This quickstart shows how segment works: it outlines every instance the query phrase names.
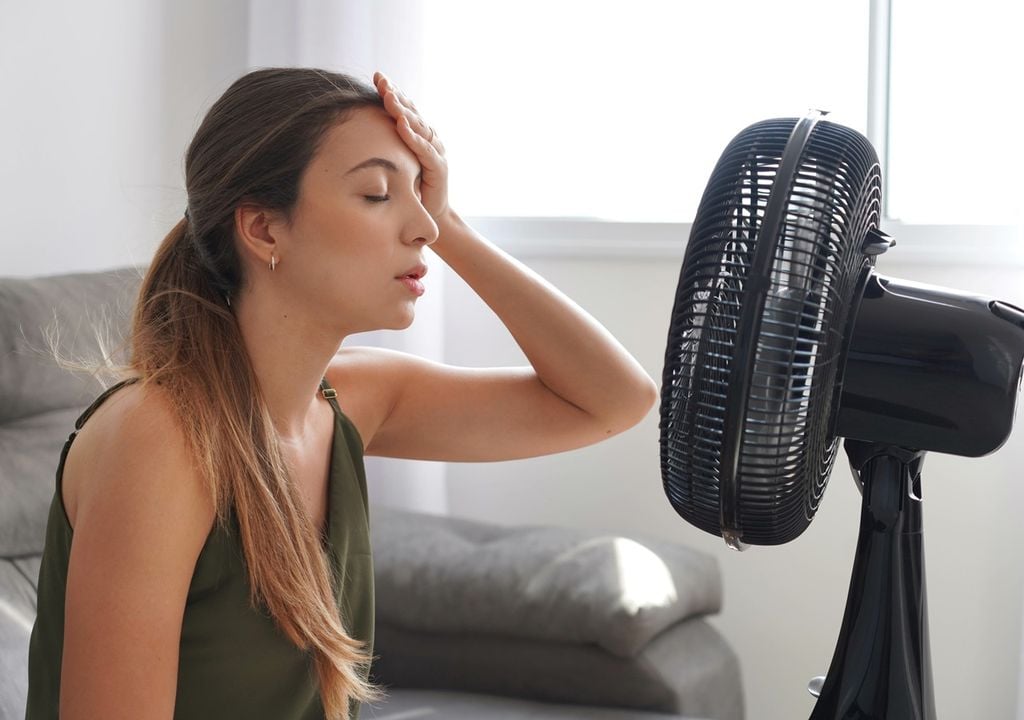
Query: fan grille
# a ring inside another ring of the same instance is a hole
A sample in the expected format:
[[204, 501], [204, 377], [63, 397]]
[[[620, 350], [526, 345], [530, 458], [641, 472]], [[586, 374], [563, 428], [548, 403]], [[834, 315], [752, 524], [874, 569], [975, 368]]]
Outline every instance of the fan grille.
[[[838, 447], [829, 427], [848, 315], [864, 258], [860, 247], [867, 232], [879, 224], [880, 180], [877, 158], [867, 139], [847, 127], [823, 121], [815, 124], [800, 156], [790, 188], [773, 188], [797, 118], [762, 121], [744, 130], [728, 145], [713, 173], [699, 207], [682, 266], [668, 338], [661, 399], [661, 463], [665, 491], [677, 512], [693, 525], [716, 535], [723, 534], [722, 481], [734, 469], [723, 453], [730, 432], [739, 449], [734, 481], [739, 535], [745, 544], [780, 544], [799, 536], [814, 517]], [[738, 328], [744, 304], [763, 301], [749, 383], [732, 376], [739, 345]], [[783, 216], [774, 237], [759, 238], [771, 192], [785, 192]], [[727, 427], [727, 397], [734, 382], [746, 393], [743, 418]], [[769, 275], [751, 272], [757, 241], [773, 242]]]

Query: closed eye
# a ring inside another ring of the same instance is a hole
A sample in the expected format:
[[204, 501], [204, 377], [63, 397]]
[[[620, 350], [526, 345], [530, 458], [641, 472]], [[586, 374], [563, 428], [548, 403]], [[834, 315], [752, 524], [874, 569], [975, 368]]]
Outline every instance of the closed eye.
[[369, 196], [364, 196], [367, 201], [374, 203], [379, 203], [388, 201], [391, 197], [388, 195], [367, 195]]

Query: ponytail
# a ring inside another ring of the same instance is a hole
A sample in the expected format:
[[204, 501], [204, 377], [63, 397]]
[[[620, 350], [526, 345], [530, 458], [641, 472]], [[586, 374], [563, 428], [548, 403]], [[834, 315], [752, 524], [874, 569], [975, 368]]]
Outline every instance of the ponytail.
[[[217, 244], [219, 251], [233, 257], [213, 257], [208, 242], [199, 242], [189, 217], [180, 220], [161, 243], [142, 283], [135, 309], [131, 338], [131, 366], [145, 384], [158, 384], [171, 402], [188, 447], [217, 512], [217, 522], [226, 525], [233, 510], [237, 518], [253, 607], [264, 606], [285, 636], [299, 648], [312, 653], [319, 681], [321, 699], [328, 718], [348, 719], [349, 703], [377, 700], [381, 693], [365, 679], [370, 661], [359, 642], [346, 633], [337, 610], [329, 567], [316, 529], [306, 513], [282, 457], [278, 439], [230, 304], [241, 280], [233, 242]], [[235, 268], [233, 277], [220, 268]]]

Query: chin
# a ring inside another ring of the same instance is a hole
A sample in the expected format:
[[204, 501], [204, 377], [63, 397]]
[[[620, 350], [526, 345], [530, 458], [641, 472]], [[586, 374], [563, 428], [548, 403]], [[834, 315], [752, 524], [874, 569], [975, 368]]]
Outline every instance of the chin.
[[410, 307], [408, 311], [404, 312], [387, 325], [387, 329], [396, 330], [403, 330], [409, 328], [413, 323], [415, 319], [415, 311]]

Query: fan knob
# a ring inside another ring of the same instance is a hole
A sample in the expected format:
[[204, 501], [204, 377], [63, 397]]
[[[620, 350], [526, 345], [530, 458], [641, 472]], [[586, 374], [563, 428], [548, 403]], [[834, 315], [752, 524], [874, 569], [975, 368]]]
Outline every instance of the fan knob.
[[865, 255], [876, 256], [885, 252], [891, 247], [895, 245], [895, 241], [892, 237], [876, 228], [867, 231], [861, 250]]

